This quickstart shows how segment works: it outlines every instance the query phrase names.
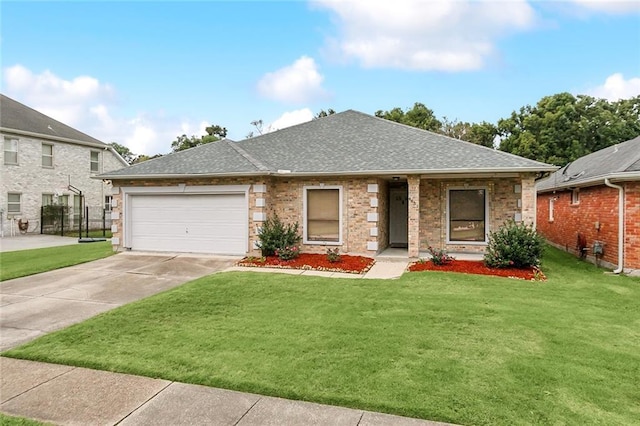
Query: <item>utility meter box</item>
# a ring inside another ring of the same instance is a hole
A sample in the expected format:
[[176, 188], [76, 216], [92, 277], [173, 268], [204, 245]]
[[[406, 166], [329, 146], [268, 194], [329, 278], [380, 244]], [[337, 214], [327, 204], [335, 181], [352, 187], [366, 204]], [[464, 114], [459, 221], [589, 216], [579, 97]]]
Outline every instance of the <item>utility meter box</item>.
[[595, 255], [603, 255], [604, 251], [604, 243], [600, 241], [595, 241], [594, 240], [592, 253]]

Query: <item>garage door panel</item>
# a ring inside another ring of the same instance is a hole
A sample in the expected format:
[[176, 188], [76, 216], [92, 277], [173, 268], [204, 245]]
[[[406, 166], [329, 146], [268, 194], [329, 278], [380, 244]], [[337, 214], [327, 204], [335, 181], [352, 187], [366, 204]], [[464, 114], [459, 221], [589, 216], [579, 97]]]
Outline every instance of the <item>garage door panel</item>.
[[247, 239], [248, 213], [244, 194], [186, 195], [168, 194], [166, 195], [136, 195], [131, 197], [130, 220], [131, 249], [139, 250], [231, 254], [245, 254], [247, 250]]

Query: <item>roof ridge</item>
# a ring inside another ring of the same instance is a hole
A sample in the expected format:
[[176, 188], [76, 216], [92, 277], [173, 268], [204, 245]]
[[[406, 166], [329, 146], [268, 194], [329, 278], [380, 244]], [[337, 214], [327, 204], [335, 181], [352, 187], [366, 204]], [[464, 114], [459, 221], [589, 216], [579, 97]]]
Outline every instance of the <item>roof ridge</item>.
[[259, 160], [252, 156], [245, 150], [239, 146], [239, 144], [228, 139], [223, 140], [233, 149], [237, 152], [259, 170], [262, 171], [269, 171], [272, 170]]

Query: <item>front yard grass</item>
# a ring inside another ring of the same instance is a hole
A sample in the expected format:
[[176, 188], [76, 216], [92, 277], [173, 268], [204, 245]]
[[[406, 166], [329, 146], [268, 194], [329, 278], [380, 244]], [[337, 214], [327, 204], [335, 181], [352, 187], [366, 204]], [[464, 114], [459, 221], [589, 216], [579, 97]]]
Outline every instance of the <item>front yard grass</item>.
[[85, 243], [81, 244], [37, 249], [6, 252], [0, 253], [0, 281], [2, 281], [35, 274], [91, 261], [106, 257], [114, 254], [110, 241], [105, 242]]
[[640, 413], [640, 279], [610, 275], [551, 247], [542, 266], [549, 280], [543, 283], [494, 277], [433, 272], [410, 273], [397, 280], [357, 280], [242, 272], [216, 274], [112, 311], [7, 352], [7, 356], [88, 367], [291, 398], [463, 424], [637, 424]]

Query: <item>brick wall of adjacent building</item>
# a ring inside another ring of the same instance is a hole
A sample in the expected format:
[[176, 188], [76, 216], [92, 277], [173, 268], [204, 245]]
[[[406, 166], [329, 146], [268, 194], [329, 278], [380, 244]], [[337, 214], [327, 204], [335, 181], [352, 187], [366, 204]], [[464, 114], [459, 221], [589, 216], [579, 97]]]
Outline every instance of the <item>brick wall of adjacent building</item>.
[[[82, 191], [87, 206], [98, 209], [104, 207], [105, 197], [111, 194], [111, 185], [100, 180], [90, 178], [96, 174], [90, 171], [90, 151], [99, 152], [100, 160], [99, 173], [125, 167], [110, 150], [35, 138], [18, 137], [18, 164], [4, 164], [4, 150], [0, 150], [1, 177], [0, 182], [0, 207], [4, 212], [4, 232], [9, 232], [10, 222], [6, 219], [19, 218], [37, 224], [29, 227], [30, 231], [40, 233], [39, 222], [43, 194], [60, 195], [67, 195], [69, 199], [69, 206], [73, 206], [75, 194], [66, 187], [70, 184]], [[7, 214], [7, 201], [8, 193], [21, 193], [21, 210], [19, 214]], [[53, 167], [42, 167], [42, 143], [53, 145]], [[11, 135], [1, 134], [0, 141], [7, 137], [17, 137]]]
[[[578, 233], [584, 236], [588, 247], [587, 258], [608, 267], [616, 267], [618, 263], [618, 190], [603, 185], [579, 189], [579, 203], [572, 205], [572, 192], [568, 190], [539, 194], [537, 202], [537, 230], [553, 245], [578, 255], [577, 247]], [[624, 268], [640, 269], [640, 182], [629, 182], [623, 184], [625, 191], [625, 227]], [[597, 259], [593, 256], [592, 249], [595, 241], [604, 242], [604, 255]], [[553, 200], [553, 218], [550, 218], [550, 200]]]
[[625, 260], [625, 268], [637, 270], [640, 270], [640, 182], [628, 182], [624, 184], [625, 192], [625, 234], [624, 238], [625, 244], [625, 250], [624, 254]]

